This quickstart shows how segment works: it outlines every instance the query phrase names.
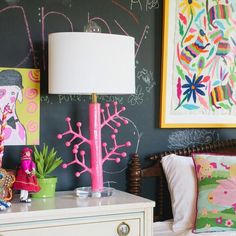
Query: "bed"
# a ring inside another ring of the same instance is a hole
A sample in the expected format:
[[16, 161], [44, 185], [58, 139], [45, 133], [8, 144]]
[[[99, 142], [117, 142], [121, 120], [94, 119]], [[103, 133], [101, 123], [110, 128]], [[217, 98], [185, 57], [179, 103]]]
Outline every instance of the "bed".
[[[219, 141], [209, 144], [205, 144], [194, 147], [168, 151], [152, 154], [144, 158], [140, 158], [139, 154], [133, 154], [130, 161], [128, 169], [128, 191], [133, 194], [146, 197], [146, 191], [148, 187], [150, 191], [150, 186], [154, 185], [152, 200], [156, 201], [156, 206], [154, 209], [154, 224], [153, 226], [154, 236], [158, 235], [165, 236], [174, 236], [197, 235], [192, 232], [192, 225], [187, 227], [174, 228], [173, 224], [176, 224], [176, 216], [184, 214], [183, 212], [178, 212], [179, 208], [174, 206], [173, 200], [175, 192], [171, 188], [170, 177], [167, 173], [164, 161], [166, 158], [171, 161], [175, 159], [175, 166], [178, 161], [186, 159], [190, 160], [192, 155], [201, 154], [208, 154], [212, 157], [214, 155], [219, 156], [224, 155], [235, 158], [234, 153], [236, 156], [236, 139], [231, 139], [229, 140]], [[236, 235], [236, 231], [228, 231], [224, 232], [214, 232], [213, 234], [209, 234], [209, 232], [198, 232], [198, 236], [211, 235], [224, 235], [231, 236]], [[182, 183], [179, 180], [178, 182], [171, 183], [175, 185], [181, 184], [180, 186], [188, 185], [189, 191], [186, 191], [185, 195], [190, 194], [194, 192], [189, 183]], [[182, 170], [183, 176], [188, 175], [187, 168]], [[196, 213], [192, 213], [190, 218], [196, 219]], [[199, 193], [199, 188], [196, 188], [196, 192]], [[173, 168], [169, 171], [176, 172]], [[207, 177], [214, 179], [211, 175]], [[221, 168], [223, 168], [223, 164], [221, 162]], [[185, 216], [183, 215], [180, 217], [185, 218]], [[188, 206], [186, 202], [186, 210]], [[183, 195], [182, 198], [186, 198]], [[196, 208], [196, 205], [192, 207]]]

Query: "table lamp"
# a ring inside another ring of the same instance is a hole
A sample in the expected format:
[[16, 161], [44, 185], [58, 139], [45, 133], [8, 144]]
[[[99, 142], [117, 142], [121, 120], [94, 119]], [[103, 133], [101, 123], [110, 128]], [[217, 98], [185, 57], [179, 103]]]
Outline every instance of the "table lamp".
[[[103, 180], [103, 163], [107, 160], [114, 160], [119, 163], [119, 158], [111, 158], [111, 155], [120, 155], [124, 157], [126, 154], [117, 152], [118, 148], [126, 146], [130, 146], [130, 142], [126, 142], [122, 145], [117, 145], [114, 133], [111, 137], [114, 142], [114, 147], [111, 152], [105, 151], [105, 157], [102, 157], [102, 148], [106, 148], [106, 144], [101, 142], [101, 129], [106, 125], [111, 126], [109, 122], [115, 123], [117, 127], [121, 124], [114, 119], [118, 118], [127, 123], [119, 114], [126, 109], [123, 107], [118, 110], [116, 101], [114, 104], [114, 114], [110, 115], [109, 104], [106, 104], [107, 118], [105, 118], [103, 109], [101, 109], [100, 105], [97, 101], [97, 95], [101, 95], [130, 94], [135, 93], [135, 45], [134, 38], [128, 36], [102, 33], [82, 32], [62, 32], [49, 34], [48, 48], [49, 62], [48, 68], [49, 72], [49, 93], [54, 94], [69, 94], [92, 95], [92, 101], [89, 105], [89, 139], [86, 139], [81, 132], [81, 122], [76, 123], [79, 131], [75, 134], [72, 130], [70, 123], [70, 118], [65, 118], [68, 125], [68, 131], [58, 135], [59, 139], [68, 134], [72, 134], [72, 139], [65, 145], [70, 146], [71, 142], [78, 138], [83, 141], [73, 146], [73, 154], [76, 156], [74, 161], [68, 164], [64, 164], [64, 168], [76, 162], [84, 169], [80, 172], [75, 173], [77, 176], [86, 171], [90, 172], [91, 178], [91, 189], [92, 193], [100, 193], [104, 191]], [[84, 151], [80, 151], [81, 161], [77, 158], [79, 145], [86, 142], [90, 147], [90, 168], [85, 166]], [[112, 129], [116, 133], [117, 129]]]

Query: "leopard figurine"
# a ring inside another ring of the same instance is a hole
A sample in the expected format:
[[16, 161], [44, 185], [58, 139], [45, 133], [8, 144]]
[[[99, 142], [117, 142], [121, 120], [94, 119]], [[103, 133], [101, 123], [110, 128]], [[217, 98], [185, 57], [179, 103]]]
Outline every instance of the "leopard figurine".
[[0, 168], [0, 210], [4, 210], [10, 207], [11, 205], [11, 203], [9, 202], [12, 198], [13, 197], [12, 190], [13, 183], [15, 182], [15, 177], [13, 173], [9, 172], [3, 168]]

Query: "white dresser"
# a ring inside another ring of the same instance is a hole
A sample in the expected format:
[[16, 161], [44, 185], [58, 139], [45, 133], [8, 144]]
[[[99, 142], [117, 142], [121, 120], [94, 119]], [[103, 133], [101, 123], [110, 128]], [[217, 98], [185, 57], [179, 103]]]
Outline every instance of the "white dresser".
[[20, 203], [16, 198], [12, 203], [12, 207], [5, 211], [0, 212], [0, 236], [50, 236], [62, 235], [65, 236], [73, 235], [86, 236], [126, 236], [152, 236], [153, 210], [154, 202], [144, 198], [139, 197], [123, 192], [115, 190], [111, 197], [83, 199], [76, 197], [75, 192], [58, 192], [55, 198], [41, 199], [32, 199], [32, 203]]

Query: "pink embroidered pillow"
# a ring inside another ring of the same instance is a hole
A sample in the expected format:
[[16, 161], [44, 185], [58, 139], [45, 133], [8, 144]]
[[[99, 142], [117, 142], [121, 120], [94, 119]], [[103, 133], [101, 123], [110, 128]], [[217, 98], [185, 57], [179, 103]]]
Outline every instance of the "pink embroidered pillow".
[[198, 194], [197, 201], [197, 211], [195, 223], [195, 226], [193, 230], [194, 233], [210, 232], [231, 231], [236, 231], [236, 156], [231, 155], [209, 154], [193, 154], [193, 157], [197, 179]]

